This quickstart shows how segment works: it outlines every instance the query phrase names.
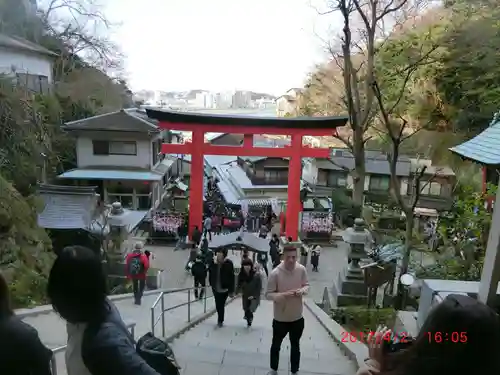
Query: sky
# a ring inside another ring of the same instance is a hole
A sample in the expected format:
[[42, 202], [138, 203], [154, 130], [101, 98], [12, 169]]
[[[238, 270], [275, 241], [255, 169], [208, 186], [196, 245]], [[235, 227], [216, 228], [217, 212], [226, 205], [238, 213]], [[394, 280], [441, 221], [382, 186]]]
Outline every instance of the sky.
[[308, 0], [100, 0], [106, 4], [104, 12], [111, 21], [119, 24], [113, 31], [112, 38], [121, 48], [125, 56], [125, 67], [129, 83], [134, 92], [142, 89], [172, 91], [181, 91], [193, 89], [204, 89], [216, 91], [233, 90], [248, 90], [279, 95], [291, 87], [302, 87], [309, 72], [314, 69], [315, 64], [326, 60], [323, 40], [327, 26], [332, 21], [320, 16]]

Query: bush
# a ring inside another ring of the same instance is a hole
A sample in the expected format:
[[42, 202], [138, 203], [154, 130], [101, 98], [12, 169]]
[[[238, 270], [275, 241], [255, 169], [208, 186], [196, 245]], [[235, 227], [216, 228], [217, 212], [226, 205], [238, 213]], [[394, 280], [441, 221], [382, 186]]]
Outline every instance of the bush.
[[351, 306], [349, 307], [333, 309], [331, 315], [333, 320], [345, 327], [345, 329], [354, 332], [366, 332], [375, 331], [379, 325], [384, 325], [391, 328], [394, 326], [396, 315], [396, 310], [389, 308], [385, 309], [375, 308], [369, 308], [362, 306]]

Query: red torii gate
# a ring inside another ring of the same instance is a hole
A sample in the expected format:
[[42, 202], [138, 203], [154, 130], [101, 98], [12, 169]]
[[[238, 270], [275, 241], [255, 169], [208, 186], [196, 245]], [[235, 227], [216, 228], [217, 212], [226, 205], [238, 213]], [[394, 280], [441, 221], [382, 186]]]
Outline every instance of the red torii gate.
[[[320, 158], [330, 158], [330, 148], [314, 148], [303, 146], [302, 141], [303, 136], [331, 136], [336, 132], [336, 128], [345, 125], [348, 117], [309, 117], [287, 118], [268, 118], [220, 115], [214, 115], [195, 113], [166, 111], [154, 109], [146, 109], [148, 117], [159, 121], [159, 127], [165, 130], [192, 131], [192, 142], [183, 144], [162, 144], [162, 153], [169, 154], [191, 154], [191, 169], [189, 211], [190, 234], [196, 225], [201, 228], [203, 217], [203, 195], [204, 155], [248, 156], [289, 157], [288, 200], [286, 212], [286, 234], [296, 241], [298, 234], [298, 220], [301, 209], [300, 194], [300, 183], [302, 171], [301, 159], [305, 157]], [[214, 132], [236, 134], [244, 134], [243, 146], [224, 146], [205, 143], [204, 136], [206, 132]], [[291, 136], [291, 145], [283, 148], [257, 147], [253, 146], [253, 136], [258, 134], [283, 135]]]

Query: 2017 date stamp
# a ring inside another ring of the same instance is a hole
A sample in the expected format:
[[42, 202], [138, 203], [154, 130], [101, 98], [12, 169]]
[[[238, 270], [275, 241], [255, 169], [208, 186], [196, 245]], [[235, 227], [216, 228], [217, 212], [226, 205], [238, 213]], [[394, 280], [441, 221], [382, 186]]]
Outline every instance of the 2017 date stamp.
[[[359, 342], [367, 344], [375, 334], [375, 331], [366, 332], [358, 331], [353, 331], [349, 332], [345, 331], [341, 333], [341, 340], [343, 343], [352, 342]], [[402, 332], [389, 331], [381, 337], [377, 338], [382, 342], [384, 341], [391, 342], [395, 340], [402, 343], [407, 343], [411, 340], [411, 336], [406, 332], [400, 331]]]
[[[466, 332], [426, 332], [425, 335], [429, 343], [467, 343], [468, 337]], [[343, 343], [352, 342], [350, 343], [359, 342], [368, 344], [376, 332], [372, 331], [371, 332], [353, 331], [349, 332], [345, 331], [341, 333], [341, 340]], [[390, 342], [397, 341], [400, 343], [405, 344], [411, 342], [412, 338], [407, 332], [402, 331], [400, 332], [390, 331], [377, 339], [382, 343], [383, 341]]]

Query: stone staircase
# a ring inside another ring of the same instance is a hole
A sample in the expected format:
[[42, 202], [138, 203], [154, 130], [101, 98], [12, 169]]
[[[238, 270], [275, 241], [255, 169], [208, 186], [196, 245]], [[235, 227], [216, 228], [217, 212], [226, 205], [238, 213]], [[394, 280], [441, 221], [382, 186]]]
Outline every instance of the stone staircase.
[[[272, 337], [272, 327], [273, 309], [272, 302], [263, 300], [255, 315], [254, 321], [251, 328], [246, 328], [246, 322], [243, 318], [240, 299], [236, 299], [227, 305], [226, 310], [225, 326], [221, 328], [216, 327], [216, 316], [213, 315], [174, 340], [172, 344], [176, 357], [182, 367], [182, 375], [266, 375], [269, 371], [269, 353]], [[355, 374], [356, 370], [356, 364], [348, 359], [340, 348], [317, 319], [308, 309], [304, 307], [305, 328], [301, 343], [301, 375], [310, 374], [346, 375]], [[282, 345], [279, 371], [279, 375], [289, 374], [289, 342], [286, 337]]]
[[[262, 300], [251, 328], [247, 328], [243, 316], [240, 298], [236, 299], [227, 304], [225, 327], [217, 328], [213, 298], [199, 301], [193, 299], [190, 289], [181, 291], [164, 291], [165, 337], [171, 339], [173, 349], [182, 369], [182, 375], [234, 375], [265, 375], [269, 370], [269, 352], [272, 336], [272, 327], [273, 307], [270, 301]], [[331, 335], [333, 331], [327, 327], [335, 323], [325, 315], [326, 324], [319, 319], [318, 314], [321, 310], [315, 306], [311, 308], [304, 307], [305, 328], [301, 343], [301, 375], [312, 374], [347, 375], [356, 374], [357, 362], [348, 349], [339, 345]], [[161, 291], [150, 291], [144, 298], [141, 306], [134, 305], [131, 295], [115, 296], [111, 297], [126, 323], [135, 322], [134, 332], [136, 339], [151, 330], [153, 320], [157, 322], [154, 330], [156, 337], [162, 337], [161, 302], [160, 295]], [[50, 348], [57, 348], [66, 345], [66, 329], [64, 321], [48, 307], [40, 307], [48, 310], [41, 313], [20, 312], [22, 319], [37, 329], [43, 342]], [[279, 375], [289, 374], [289, 342], [286, 337], [282, 345]], [[55, 354], [57, 375], [66, 375], [64, 349]], [[152, 319], [151, 309], [155, 311]], [[190, 316], [188, 323], [188, 312]], [[349, 355], [352, 361], [345, 354]]]

